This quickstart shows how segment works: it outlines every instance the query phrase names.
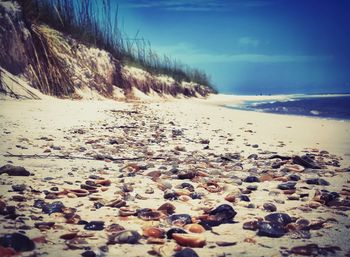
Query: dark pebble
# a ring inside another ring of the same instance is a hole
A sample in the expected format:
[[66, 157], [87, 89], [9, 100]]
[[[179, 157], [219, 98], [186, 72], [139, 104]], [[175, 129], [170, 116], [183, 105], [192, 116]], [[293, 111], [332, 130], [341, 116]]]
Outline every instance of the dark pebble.
[[287, 214], [285, 213], [272, 213], [265, 216], [265, 220], [273, 223], [277, 223], [283, 225], [281, 226], [286, 226], [288, 224], [292, 222], [292, 218]]
[[282, 237], [286, 232], [286, 231], [283, 226], [278, 223], [263, 222], [259, 222], [258, 225], [258, 231], [257, 235], [262, 236], [270, 237], [275, 238]]
[[249, 159], [254, 159], [254, 160], [258, 159], [258, 155], [256, 154], [252, 154], [247, 157]]
[[121, 232], [116, 235], [113, 235], [109, 237], [109, 243], [116, 243], [125, 244], [123, 243], [130, 244], [136, 244], [141, 239], [141, 235], [136, 231], [131, 230], [127, 230]]
[[299, 181], [300, 180], [300, 176], [299, 176], [295, 174], [292, 174], [288, 176], [288, 179], [292, 181]]
[[55, 222], [37, 222], [34, 224], [35, 228], [41, 229], [39, 228], [50, 228], [54, 226], [55, 224]]
[[169, 229], [166, 233], [166, 235], [168, 239], [172, 239], [172, 235], [175, 233], [187, 234], [188, 233], [184, 230], [180, 228], [173, 228]]
[[33, 241], [26, 236], [22, 234], [18, 233], [13, 233], [11, 234], [5, 234], [4, 236], [0, 237], [0, 245], [4, 247], [10, 247], [17, 251], [31, 251], [35, 249], [35, 245]]
[[290, 182], [283, 183], [278, 185], [277, 188], [283, 190], [290, 190], [295, 189], [296, 183], [297, 182], [288, 181]]
[[178, 184], [178, 188], [185, 189], [190, 190], [188, 191], [194, 192], [194, 186], [192, 184], [184, 182], [185, 183], [183, 183], [179, 185]]
[[193, 249], [189, 248], [186, 248], [174, 254], [173, 257], [199, 257], [199, 256]]
[[194, 192], [190, 194], [190, 197], [193, 199], [202, 199], [203, 195], [203, 194], [196, 192]]
[[22, 192], [26, 189], [26, 185], [22, 184], [17, 184], [19, 185], [12, 185], [12, 190], [16, 192]]
[[168, 218], [171, 223], [178, 221], [183, 222], [185, 224], [191, 224], [192, 222], [191, 216], [187, 214], [174, 214], [170, 216], [168, 217], [170, 218]]
[[265, 210], [269, 212], [273, 212], [277, 211], [277, 207], [272, 203], [264, 203], [263, 207], [264, 209]]
[[98, 209], [99, 209], [105, 205], [99, 202], [95, 202], [94, 205], [95, 208]]
[[321, 195], [320, 199], [324, 201], [326, 205], [330, 203], [332, 201], [337, 199], [338, 197], [339, 199], [339, 194], [337, 192], [333, 192], [323, 191]]
[[104, 229], [104, 222], [102, 221], [92, 221], [90, 222], [86, 224], [85, 223], [84, 229], [86, 230], [90, 230], [99, 231]]
[[174, 167], [169, 170], [172, 174], [177, 174], [179, 171], [179, 169], [175, 167]]
[[88, 250], [88, 251], [83, 252], [81, 255], [81, 256], [86, 257], [95, 257], [96, 256], [95, 252], [91, 251]]
[[307, 179], [304, 181], [308, 184], [318, 185], [329, 186], [330, 184], [329, 182], [323, 179], [319, 178], [310, 178], [312, 179]]
[[196, 172], [192, 171], [180, 171], [177, 176], [179, 180], [180, 179], [192, 179], [196, 176]]
[[246, 195], [241, 195], [240, 198], [241, 201], [250, 202], [250, 198]]
[[250, 183], [256, 182], [260, 182], [259, 178], [255, 176], [250, 176], [246, 177], [243, 181], [243, 182]]
[[44, 203], [42, 206], [42, 211], [47, 214], [57, 213], [61, 213], [63, 212], [63, 208], [65, 208], [65, 207], [62, 202], [58, 201], [56, 201], [50, 204], [48, 203]]
[[237, 213], [230, 205], [226, 204], [221, 204], [223, 205], [220, 205], [216, 208], [208, 213], [211, 215], [215, 215], [218, 221], [222, 220], [224, 221], [231, 220], [235, 217]]
[[39, 200], [35, 200], [33, 206], [33, 207], [37, 208], [42, 209], [45, 204], [46, 204], [44, 200], [38, 199]]
[[311, 156], [307, 155], [303, 155], [305, 156], [297, 156], [293, 157], [293, 162], [296, 164], [298, 164], [306, 168], [317, 169], [321, 169], [321, 167], [317, 164], [314, 161]]
[[6, 173], [10, 176], [29, 176], [30, 174], [30, 172], [23, 167], [19, 166], [14, 166], [10, 164], [8, 164], [1, 167], [0, 168], [0, 174]]
[[257, 190], [258, 186], [256, 185], [249, 185], [248, 184], [247, 189], [253, 191]]
[[248, 221], [244, 223], [243, 224], [243, 229], [249, 230], [253, 230], [254, 231], [258, 229], [258, 221], [254, 220], [255, 221]]
[[170, 189], [168, 189], [164, 191], [164, 196], [163, 194], [164, 199], [175, 200], [177, 199], [177, 195], [175, 191]]

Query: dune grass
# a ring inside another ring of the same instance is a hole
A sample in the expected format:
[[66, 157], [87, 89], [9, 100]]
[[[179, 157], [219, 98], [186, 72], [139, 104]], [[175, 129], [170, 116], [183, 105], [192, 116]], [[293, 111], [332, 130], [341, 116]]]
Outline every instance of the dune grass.
[[[32, 24], [44, 23], [58, 30], [71, 36], [81, 42], [90, 45], [103, 49], [109, 52], [118, 60], [122, 63], [144, 69], [152, 74], [157, 75], [164, 74], [172, 77], [178, 82], [184, 81], [197, 83], [201, 85], [209, 87], [216, 92], [208, 76], [205, 72], [192, 68], [166, 56], [160, 56], [151, 48], [150, 43], [142, 38], [138, 38], [130, 39], [122, 34], [118, 26], [118, 7], [112, 17], [112, 10], [110, 0], [83, 0], [79, 1], [69, 0], [19, 0], [26, 18], [26, 21]], [[72, 87], [69, 85], [68, 90]]]

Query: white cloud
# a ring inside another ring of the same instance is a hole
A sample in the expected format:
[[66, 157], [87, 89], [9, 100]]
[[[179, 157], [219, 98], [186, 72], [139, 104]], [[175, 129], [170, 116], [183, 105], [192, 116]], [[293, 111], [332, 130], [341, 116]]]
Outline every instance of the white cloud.
[[182, 62], [187, 64], [210, 63], [280, 63], [303, 62], [326, 61], [332, 59], [332, 56], [326, 55], [298, 55], [280, 54], [276, 55], [272, 54], [254, 54], [250, 53], [236, 54], [220, 54], [204, 52], [197, 49], [192, 45], [187, 43], [182, 42], [174, 45], [162, 46], [153, 46], [153, 50], [154, 49], [161, 54], [165, 54], [170, 56]]
[[153, 1], [145, 0], [120, 0], [119, 3], [125, 7], [130, 8], [160, 8], [173, 11], [227, 11], [233, 8], [241, 7], [246, 8], [255, 8], [274, 4], [279, 2], [283, 0], [230, 0], [226, 1], [224, 0], [220, 1], [216, 0], [151, 0]]
[[251, 37], [242, 37], [238, 39], [238, 44], [242, 46], [255, 47], [259, 46], [260, 43], [259, 40]]

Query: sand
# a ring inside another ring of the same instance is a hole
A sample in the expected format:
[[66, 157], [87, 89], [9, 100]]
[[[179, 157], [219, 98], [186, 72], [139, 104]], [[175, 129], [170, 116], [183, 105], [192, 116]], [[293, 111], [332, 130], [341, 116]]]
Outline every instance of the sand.
[[[8, 205], [15, 205], [17, 214], [23, 214], [22, 222], [15, 222], [0, 215], [0, 235], [24, 230], [30, 239], [36, 239], [36, 254], [51, 256], [79, 256], [90, 247], [99, 256], [148, 256], [154, 245], [148, 244], [144, 238], [137, 245], [119, 244], [106, 246], [109, 231], [87, 231], [80, 225], [68, 224], [61, 213], [46, 215], [39, 209], [32, 207], [35, 200], [42, 199], [47, 202], [60, 201], [67, 207], [76, 208], [76, 213], [85, 221], [104, 220], [106, 226], [116, 223], [142, 234], [142, 228], [151, 225], [168, 230], [170, 226], [165, 220], [147, 222], [135, 216], [119, 217], [118, 208], [109, 207], [95, 208], [93, 203], [123, 198], [130, 209], [157, 208], [167, 201], [176, 207], [175, 213], [184, 213], [197, 217], [203, 214], [203, 208], [214, 208], [221, 204], [230, 204], [237, 213], [234, 224], [224, 224], [205, 232], [207, 246], [193, 249], [201, 256], [280, 256], [287, 254], [291, 247], [315, 243], [321, 246], [337, 246], [341, 249], [328, 254], [332, 256], [343, 256], [349, 252], [348, 240], [350, 211], [346, 208], [331, 207], [320, 204], [317, 208], [310, 208], [315, 193], [319, 188], [339, 192], [343, 189], [349, 189], [350, 173], [343, 170], [350, 166], [350, 122], [306, 117], [289, 116], [234, 110], [221, 106], [247, 99], [247, 97], [218, 95], [205, 99], [145, 99], [129, 103], [110, 101], [75, 101], [50, 98], [43, 100], [0, 100], [0, 131], [1, 135], [0, 156], [0, 166], [10, 163], [24, 167], [34, 175], [27, 177], [16, 177], [0, 174], [0, 199]], [[296, 219], [304, 218], [322, 224], [319, 230], [310, 230], [310, 239], [303, 239], [290, 233], [278, 238], [256, 236], [256, 231], [245, 230], [241, 227], [245, 221], [263, 217], [268, 214], [261, 206], [267, 202], [274, 203], [279, 212], [287, 213]], [[298, 181], [295, 195], [308, 194], [304, 198], [293, 200], [276, 187], [289, 175], [282, 172], [283, 167], [272, 169], [273, 160], [266, 159], [275, 153], [286, 156], [302, 155], [311, 152], [325, 161], [340, 161], [340, 167], [328, 164], [322, 171], [306, 170], [298, 174], [302, 179]], [[57, 194], [57, 199], [45, 199], [44, 189], [55, 195], [54, 186], [61, 192], [65, 189], [78, 189], [92, 175], [97, 175], [111, 181], [111, 185], [98, 187], [98, 192], [85, 197], [71, 198], [64, 194]], [[205, 194], [202, 199], [189, 199], [185, 197], [172, 201], [163, 199], [164, 187], [175, 187], [183, 182], [193, 183], [196, 192]], [[275, 174], [278, 179], [253, 184], [259, 187], [250, 193], [244, 191], [251, 184], [240, 181], [249, 175], [261, 176], [266, 173]], [[181, 171], [193, 170], [208, 174], [208, 177], [199, 177], [191, 181], [187, 179], [181, 180], [169, 171], [176, 165]], [[22, 203], [12, 197], [19, 194], [10, 190], [13, 184], [26, 184], [27, 188], [22, 195], [26, 198]], [[304, 179], [320, 177], [330, 182], [329, 186], [305, 184]], [[216, 193], [209, 192], [203, 187], [209, 179], [216, 181], [221, 189]], [[39, 221], [55, 221], [54, 227], [40, 230], [34, 227], [34, 223]], [[70, 232], [78, 232], [80, 242], [63, 240], [60, 236]], [[236, 202], [230, 203], [223, 198], [230, 193], [236, 195]], [[252, 202], [239, 201], [242, 190], [247, 194]], [[239, 154], [238, 160], [224, 161], [221, 157]], [[173, 249], [174, 240], [165, 240], [164, 249]], [[219, 241], [236, 243], [232, 246], [218, 246]], [[256, 160], [246, 158], [253, 153], [260, 157]], [[161, 176], [152, 180], [152, 173], [160, 172]], [[9, 154], [24, 155], [24, 158], [9, 156]], [[132, 186], [131, 192], [126, 192], [125, 186]], [[145, 189], [152, 189], [155, 193], [147, 194]], [[32, 252], [23, 252], [24, 257]], [[171, 252], [161, 256], [172, 256]], [[341, 195], [341, 199], [345, 199], [347, 195]], [[146, 167], [139, 170], [134, 167]], [[316, 255], [325, 254], [320, 251]]]

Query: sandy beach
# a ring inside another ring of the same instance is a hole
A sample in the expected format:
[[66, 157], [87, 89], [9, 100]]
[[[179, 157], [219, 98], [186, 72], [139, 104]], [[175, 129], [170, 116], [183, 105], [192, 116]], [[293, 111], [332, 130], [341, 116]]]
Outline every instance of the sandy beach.
[[[150, 237], [147, 232], [151, 227], [160, 234], [168, 232], [174, 226], [181, 228], [201, 242], [201, 247], [191, 248], [200, 256], [297, 256], [303, 254], [314, 256], [350, 256], [350, 247], [348, 243], [350, 206], [350, 122], [315, 118], [272, 114], [229, 109], [223, 105], [260, 97], [251, 97], [216, 95], [205, 99], [146, 99], [130, 102], [61, 100], [48, 97], [43, 100], [0, 100], [0, 131], [1, 135], [0, 156], [0, 167], [8, 164], [23, 167], [30, 172], [30, 176], [14, 176], [0, 169], [0, 234], [22, 231], [35, 243], [35, 250], [20, 253], [30, 257], [33, 252], [40, 256], [106, 256], [171, 256], [180, 249], [181, 240]], [[172, 220], [172, 214], [160, 208], [165, 203], [169, 203], [175, 214], [190, 214], [191, 223], [201, 223], [203, 229], [208, 218], [219, 218], [211, 212], [224, 203], [231, 206], [237, 214], [200, 233], [193, 233], [190, 226], [184, 227]], [[283, 235], [272, 237], [263, 233], [256, 223], [263, 221], [271, 213], [287, 213], [292, 220], [282, 225]], [[120, 227], [137, 232], [141, 236], [136, 244], [116, 243]], [[49, 214], [43, 205], [59, 201], [65, 206]], [[104, 221], [102, 229], [89, 229], [86, 223], [93, 221]], [[306, 153], [311, 159], [307, 164], [300, 161]], [[337, 192], [336, 196], [330, 199], [329, 192]], [[9, 206], [15, 206], [15, 212], [11, 212]], [[192, 185], [189, 189], [184, 183]], [[39, 207], [38, 200], [43, 201]]]

